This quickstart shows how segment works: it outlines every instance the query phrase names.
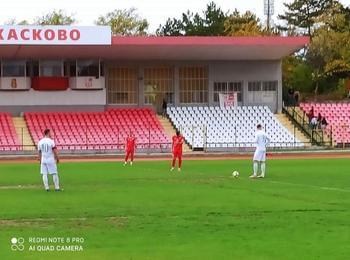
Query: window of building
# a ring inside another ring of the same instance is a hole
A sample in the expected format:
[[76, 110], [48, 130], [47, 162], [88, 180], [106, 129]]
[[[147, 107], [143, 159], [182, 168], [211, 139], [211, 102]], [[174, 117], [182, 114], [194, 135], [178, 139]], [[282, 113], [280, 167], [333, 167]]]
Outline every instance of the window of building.
[[39, 75], [39, 61], [37, 60], [31, 60], [26, 62], [26, 76], [29, 77], [38, 77]]
[[251, 82], [248, 82], [248, 91], [261, 91], [261, 82], [259, 81], [255, 81]]
[[99, 60], [78, 60], [77, 62], [77, 66], [78, 76], [83, 76], [94, 77], [98, 78], [99, 76]]
[[232, 94], [236, 92], [237, 94], [237, 100], [238, 102], [242, 102], [242, 82], [214, 82], [214, 102], [218, 103], [219, 101], [219, 95], [220, 93], [225, 94]]
[[262, 90], [265, 91], [275, 91], [277, 90], [278, 82], [276, 81], [264, 81], [262, 84]]
[[64, 61], [64, 76], [67, 77], [76, 77], [76, 60], [66, 60], [68, 61]]
[[105, 71], [104, 62], [102, 61], [100, 61], [100, 76], [104, 77], [105, 76], [105, 72], [103, 71]]
[[145, 104], [151, 104], [156, 105], [154, 104], [161, 103], [165, 99], [171, 105], [174, 101], [174, 72], [173, 68], [169, 67], [156, 67], [154, 68], [145, 68], [144, 73], [144, 93], [145, 101], [144, 99]]
[[208, 69], [205, 67], [181, 67], [179, 70], [179, 79], [180, 99], [180, 103], [186, 104], [195, 103], [208, 103]]
[[25, 77], [26, 63], [27, 62], [20, 60], [22, 61], [3, 61], [2, 64], [2, 76], [5, 77]]
[[49, 77], [58, 77], [62, 76], [63, 69], [62, 71], [63, 62], [60, 60], [43, 60], [41, 61], [40, 62], [40, 76]]
[[133, 68], [110, 68], [108, 72], [108, 104], [138, 104], [138, 76], [137, 69]]

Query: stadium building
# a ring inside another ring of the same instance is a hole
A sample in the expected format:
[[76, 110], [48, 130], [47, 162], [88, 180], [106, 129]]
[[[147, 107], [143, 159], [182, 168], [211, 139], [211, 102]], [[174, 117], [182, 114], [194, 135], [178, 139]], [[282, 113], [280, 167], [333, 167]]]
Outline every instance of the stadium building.
[[178, 105], [218, 105], [220, 93], [237, 92], [238, 105], [268, 105], [273, 112], [282, 111], [282, 76], [281, 59], [286, 56], [304, 47], [310, 40], [306, 37], [127, 37], [111, 36], [110, 29], [105, 27], [36, 27], [8, 26], [0, 28], [0, 56], [1, 60], [0, 103], [0, 110], [17, 114], [24, 111], [55, 111], [88, 110], [92, 111], [103, 110], [109, 106], [136, 107], [153, 106], [159, 109], [164, 98], [169, 104]]
[[[309, 37], [128, 37], [112, 36], [110, 27], [99, 26], [0, 26], [0, 107], [4, 136], [10, 136], [0, 146], [8, 150], [20, 150], [26, 145], [34, 147], [46, 127], [53, 129], [59, 146], [63, 149], [90, 150], [100, 149], [109, 150], [122, 147], [125, 137], [130, 130], [137, 134], [140, 146], [151, 148], [162, 148], [162, 144], [169, 146], [171, 133], [164, 133], [169, 124], [169, 128], [181, 130], [191, 148], [225, 148], [252, 146], [251, 140], [257, 122], [263, 122], [270, 127], [268, 131], [276, 134], [275, 147], [302, 145], [272, 114], [282, 111], [282, 58], [299, 50], [309, 43]], [[225, 110], [221, 111], [211, 109], [219, 106], [223, 96], [231, 96], [233, 101], [238, 108], [234, 111]], [[153, 111], [161, 112], [163, 100], [167, 102], [169, 122], [162, 122]], [[10, 114], [16, 118], [10, 119]]]

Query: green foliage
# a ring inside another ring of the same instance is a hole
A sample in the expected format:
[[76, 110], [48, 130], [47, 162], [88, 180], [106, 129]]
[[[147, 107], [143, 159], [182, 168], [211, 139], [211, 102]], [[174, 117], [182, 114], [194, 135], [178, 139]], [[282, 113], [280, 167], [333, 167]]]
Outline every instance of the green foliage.
[[172, 18], [174, 19], [168, 19], [164, 25], [160, 25], [157, 31], [157, 35], [185, 36], [252, 36], [273, 34], [277, 34], [277, 31], [269, 32], [264, 27], [256, 15], [249, 11], [242, 14], [236, 9], [232, 14], [225, 12], [213, 2], [212, 2], [207, 5], [206, 9], [201, 16], [201, 14], [188, 11], [182, 14], [182, 18], [180, 19]]
[[112, 31], [114, 35], [146, 35], [149, 24], [147, 20], [140, 17], [136, 12], [136, 8], [132, 8], [126, 9], [121, 10], [117, 9], [104, 15], [100, 15], [95, 23], [98, 25], [106, 25], [110, 26]]
[[[285, 4], [287, 11], [284, 15], [278, 16], [287, 24], [280, 29], [287, 31], [289, 35], [307, 34], [312, 36], [311, 43], [305, 51], [302, 60], [303, 65], [297, 64], [289, 64], [295, 68], [289, 69], [295, 72], [282, 76], [286, 79], [285, 83], [295, 85], [295, 81], [301, 84], [304, 79], [305, 91], [311, 92], [310, 86], [313, 86], [313, 91], [316, 95], [324, 93], [338, 92], [338, 83], [343, 79], [350, 77], [350, 9], [345, 7], [337, 0], [328, 1], [322, 0], [323, 1], [308, 0], [306, 1], [296, 0], [289, 4]], [[311, 72], [312, 85], [310, 83], [310, 68]], [[344, 95], [332, 95], [339, 97]], [[289, 71], [283, 70], [284, 74]], [[304, 73], [301, 71], [305, 69]]]
[[69, 25], [73, 24], [77, 22], [77, 20], [75, 19], [73, 14], [67, 14], [64, 10], [60, 9], [61, 10], [54, 10], [51, 12], [40, 17], [38, 17], [34, 20], [34, 24], [39, 25]]
[[284, 31], [289, 31], [294, 30], [298, 31], [303, 34], [312, 35], [312, 30], [316, 22], [316, 19], [322, 14], [327, 11], [332, 4], [333, 0], [295, 0], [291, 3], [283, 3], [287, 10], [284, 14], [278, 16], [279, 20], [283, 20], [286, 25], [279, 26], [280, 29]]
[[340, 79], [337, 86], [336, 85], [336, 90], [334, 91], [337, 99], [343, 99], [347, 97], [348, 96], [348, 92], [349, 90], [347, 88], [347, 80], [345, 79]]
[[203, 13], [203, 15], [196, 13], [195, 14], [189, 11], [183, 13], [181, 19], [172, 18], [174, 19], [168, 19], [164, 25], [160, 25], [156, 33], [157, 35], [166, 36], [179, 36], [183, 35], [190, 36], [220, 36], [225, 35], [225, 29], [224, 24], [227, 17], [220, 7], [219, 7], [213, 2], [208, 4], [206, 9]]
[[312, 68], [304, 62], [300, 62], [295, 68], [293, 68], [291, 79], [291, 85], [293, 88], [302, 92], [310, 92], [313, 90], [314, 86], [312, 76]]
[[[313, 70], [314, 81], [316, 82], [316, 86], [319, 86], [320, 82], [333, 82], [345, 78], [350, 77], [350, 31], [349, 20], [347, 20], [347, 15], [348, 15], [342, 5], [335, 2], [328, 12], [324, 13], [318, 17], [317, 21], [319, 26], [314, 35], [306, 56], [307, 62], [312, 66]], [[319, 89], [315, 89], [316, 94]], [[338, 84], [335, 82], [334, 87]]]
[[252, 36], [267, 35], [268, 33], [264, 27], [263, 29], [263, 27], [256, 15], [248, 11], [242, 14], [241, 15], [237, 9], [226, 19], [224, 26], [225, 26], [225, 31], [226, 35], [231, 36]]

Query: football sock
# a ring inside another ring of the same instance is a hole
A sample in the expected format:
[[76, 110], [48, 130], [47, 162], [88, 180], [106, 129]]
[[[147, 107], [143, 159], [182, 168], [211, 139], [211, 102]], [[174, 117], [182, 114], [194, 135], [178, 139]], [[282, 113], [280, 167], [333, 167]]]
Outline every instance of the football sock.
[[58, 174], [53, 174], [53, 179], [54, 185], [56, 190], [60, 189], [59, 184], [59, 179]]
[[265, 162], [261, 162], [261, 175], [264, 176], [265, 176]]
[[253, 175], [257, 175], [258, 167], [258, 162], [255, 161], [253, 164]]
[[172, 168], [174, 168], [175, 167], [176, 159], [174, 158], [172, 162]]
[[49, 188], [48, 178], [47, 174], [43, 174], [42, 177], [45, 189], [48, 190]]

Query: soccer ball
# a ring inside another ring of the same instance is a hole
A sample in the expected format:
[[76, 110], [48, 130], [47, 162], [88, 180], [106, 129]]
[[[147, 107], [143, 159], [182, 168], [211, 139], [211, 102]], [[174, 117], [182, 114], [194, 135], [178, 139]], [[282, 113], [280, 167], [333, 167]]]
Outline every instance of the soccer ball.
[[239, 172], [238, 171], [234, 171], [233, 170], [232, 175], [234, 178], [238, 178], [239, 176]]

